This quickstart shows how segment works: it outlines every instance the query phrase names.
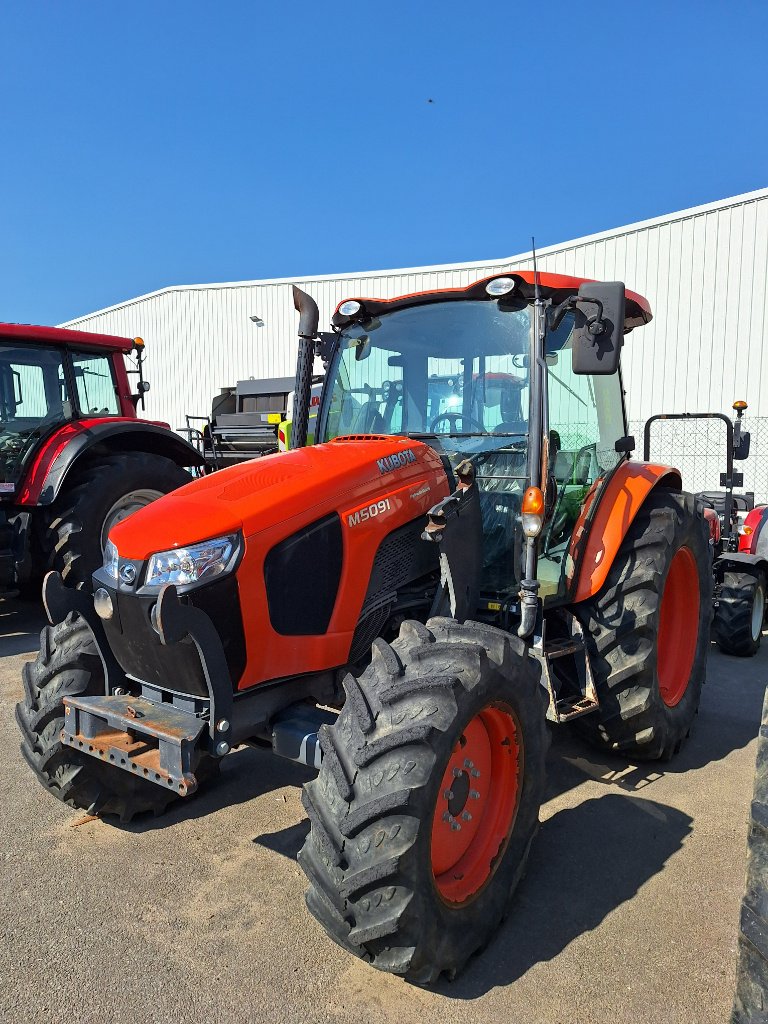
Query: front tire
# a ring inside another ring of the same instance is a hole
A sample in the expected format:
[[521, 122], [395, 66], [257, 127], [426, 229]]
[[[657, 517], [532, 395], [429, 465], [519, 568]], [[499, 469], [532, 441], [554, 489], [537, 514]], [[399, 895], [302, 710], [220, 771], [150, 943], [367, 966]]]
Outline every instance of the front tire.
[[49, 514], [46, 541], [49, 568], [60, 572], [63, 580], [70, 587], [91, 589], [91, 574], [103, 564], [103, 552], [109, 529], [133, 512], [190, 481], [192, 477], [168, 458], [141, 452], [119, 452], [91, 461], [68, 482]]
[[60, 737], [64, 724], [63, 697], [104, 694], [103, 668], [91, 630], [82, 618], [71, 612], [64, 621], [54, 627], [48, 626], [42, 631], [40, 649], [36, 660], [25, 665], [23, 671], [24, 698], [16, 707], [16, 720], [22, 734], [21, 752], [41, 784], [58, 799], [70, 806], [92, 814], [114, 815], [124, 822], [130, 821], [135, 815], [147, 812], [159, 814], [174, 800], [173, 793], [63, 744]]
[[347, 700], [336, 723], [320, 732], [324, 759], [317, 780], [306, 784], [303, 797], [312, 828], [298, 859], [310, 881], [306, 905], [335, 941], [378, 968], [423, 985], [435, 981], [443, 971], [454, 976], [470, 956], [485, 945], [497, 927], [524, 872], [543, 797], [548, 740], [544, 699], [535, 668], [522, 642], [493, 627], [436, 618], [427, 625], [406, 621], [392, 646], [376, 639], [371, 663], [359, 679], [345, 678]]
[[765, 615], [766, 593], [766, 581], [762, 573], [756, 576], [739, 572], [724, 572], [719, 602], [714, 614], [713, 633], [718, 646], [724, 653], [740, 657], [750, 657], [756, 654], [760, 646]]
[[689, 734], [698, 707], [705, 674], [712, 609], [712, 575], [707, 526], [691, 495], [660, 491], [649, 495], [623, 540], [603, 586], [597, 595], [572, 607], [583, 625], [600, 704], [599, 710], [573, 723], [580, 733], [595, 744], [640, 760], [668, 759], [678, 752]]

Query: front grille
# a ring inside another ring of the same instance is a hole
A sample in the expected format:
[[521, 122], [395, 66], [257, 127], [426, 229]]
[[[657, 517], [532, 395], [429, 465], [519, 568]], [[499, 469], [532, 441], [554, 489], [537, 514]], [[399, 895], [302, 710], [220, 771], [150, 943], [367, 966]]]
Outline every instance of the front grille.
[[[115, 591], [108, 587], [116, 607], [116, 616], [103, 622], [109, 644], [123, 671], [133, 678], [157, 688], [204, 698], [208, 696], [207, 682], [196, 646], [189, 638], [164, 647], [151, 623], [151, 612], [157, 597]], [[241, 611], [236, 577], [229, 576], [191, 593], [186, 600], [209, 615], [223, 647], [232, 684], [235, 690], [245, 668], [246, 652]]]
[[390, 533], [380, 544], [375, 557], [364, 606], [372, 599], [385, 592], [397, 590], [406, 583], [425, 575], [437, 569], [438, 555], [437, 546], [420, 540], [424, 522], [421, 517]]

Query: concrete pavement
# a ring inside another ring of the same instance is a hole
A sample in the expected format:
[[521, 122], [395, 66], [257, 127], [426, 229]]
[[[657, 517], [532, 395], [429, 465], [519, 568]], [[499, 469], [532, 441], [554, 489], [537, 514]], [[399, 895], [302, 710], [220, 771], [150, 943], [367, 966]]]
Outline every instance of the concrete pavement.
[[45, 1022], [310, 1022], [527, 1022], [531, 1024], [720, 1024], [728, 1018], [733, 986], [736, 930], [744, 878], [746, 824], [762, 695], [768, 680], [768, 639], [755, 659], [736, 660], [713, 651], [699, 717], [688, 747], [670, 764], [637, 767], [595, 752], [561, 729], [556, 731], [550, 757], [549, 790], [530, 866], [510, 918], [486, 951], [455, 982], [424, 991], [372, 970], [335, 946], [303, 907], [304, 876], [294, 861], [307, 829], [299, 791], [309, 772], [256, 750], [239, 750], [225, 760], [220, 781], [162, 818], [121, 827], [98, 820], [78, 825], [83, 816], [58, 803], [40, 788], [20, 757], [13, 708], [21, 693], [20, 666], [35, 653], [43, 616], [34, 606], [0, 602], [0, 746], [5, 764], [0, 776], [0, 1021]]

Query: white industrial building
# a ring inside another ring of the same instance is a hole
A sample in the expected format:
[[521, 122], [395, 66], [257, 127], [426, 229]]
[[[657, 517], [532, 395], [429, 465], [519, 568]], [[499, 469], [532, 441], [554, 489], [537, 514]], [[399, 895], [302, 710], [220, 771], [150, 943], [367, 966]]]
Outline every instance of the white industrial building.
[[[729, 412], [734, 398], [749, 401], [754, 457], [742, 465], [746, 486], [768, 499], [768, 354], [764, 357], [764, 332], [768, 324], [768, 188], [728, 199], [551, 246], [539, 251], [539, 270], [605, 280], [621, 280], [651, 301], [653, 323], [630, 334], [622, 356], [629, 420], [637, 434], [644, 419], [656, 412]], [[291, 284], [296, 282], [319, 302], [322, 328], [341, 299], [353, 296], [386, 297], [440, 287], [460, 287], [480, 278], [515, 268], [532, 268], [530, 251], [501, 260], [312, 277], [167, 287], [76, 319], [63, 326], [146, 339], [146, 374], [151, 383], [146, 414], [181, 428], [186, 413], [206, 415], [219, 388], [243, 379], [291, 375], [295, 365], [297, 316], [292, 305]], [[701, 436], [668, 434], [667, 447], [683, 446], [684, 450], [662, 452], [671, 459], [706, 455], [706, 432]]]

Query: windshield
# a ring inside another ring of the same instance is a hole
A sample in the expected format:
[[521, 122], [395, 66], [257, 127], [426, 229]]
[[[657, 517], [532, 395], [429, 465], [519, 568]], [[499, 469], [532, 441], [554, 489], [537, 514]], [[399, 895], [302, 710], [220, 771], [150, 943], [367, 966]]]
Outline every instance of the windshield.
[[67, 397], [61, 350], [48, 346], [28, 344], [0, 343], [0, 491], [12, 491], [21, 474], [26, 455], [34, 446], [40, 435], [52, 425], [71, 417], [72, 409]]
[[349, 325], [340, 335], [338, 354], [333, 364], [329, 406], [325, 419], [323, 440], [346, 434], [427, 434], [460, 440], [493, 436], [496, 440], [479, 448], [498, 447], [498, 440], [525, 442], [528, 430], [528, 354], [530, 343], [531, 317], [529, 308], [503, 308], [495, 301], [435, 302], [400, 310], [365, 323]]
[[[522, 558], [521, 503], [528, 481], [529, 356], [533, 308], [481, 301], [437, 302], [404, 309], [344, 329], [331, 367], [322, 434], [325, 441], [344, 434], [404, 434], [423, 439], [454, 464], [469, 456], [475, 465], [483, 521], [484, 559], [482, 586], [484, 593], [515, 593]], [[544, 599], [562, 599], [566, 594], [571, 536], [590, 488], [614, 467], [621, 457], [615, 444], [626, 432], [619, 374], [601, 376], [575, 373], [573, 366], [574, 316], [568, 312], [556, 330], [548, 330], [546, 343], [548, 442], [548, 476], [546, 487], [551, 510], [540, 540], [537, 574]]]

